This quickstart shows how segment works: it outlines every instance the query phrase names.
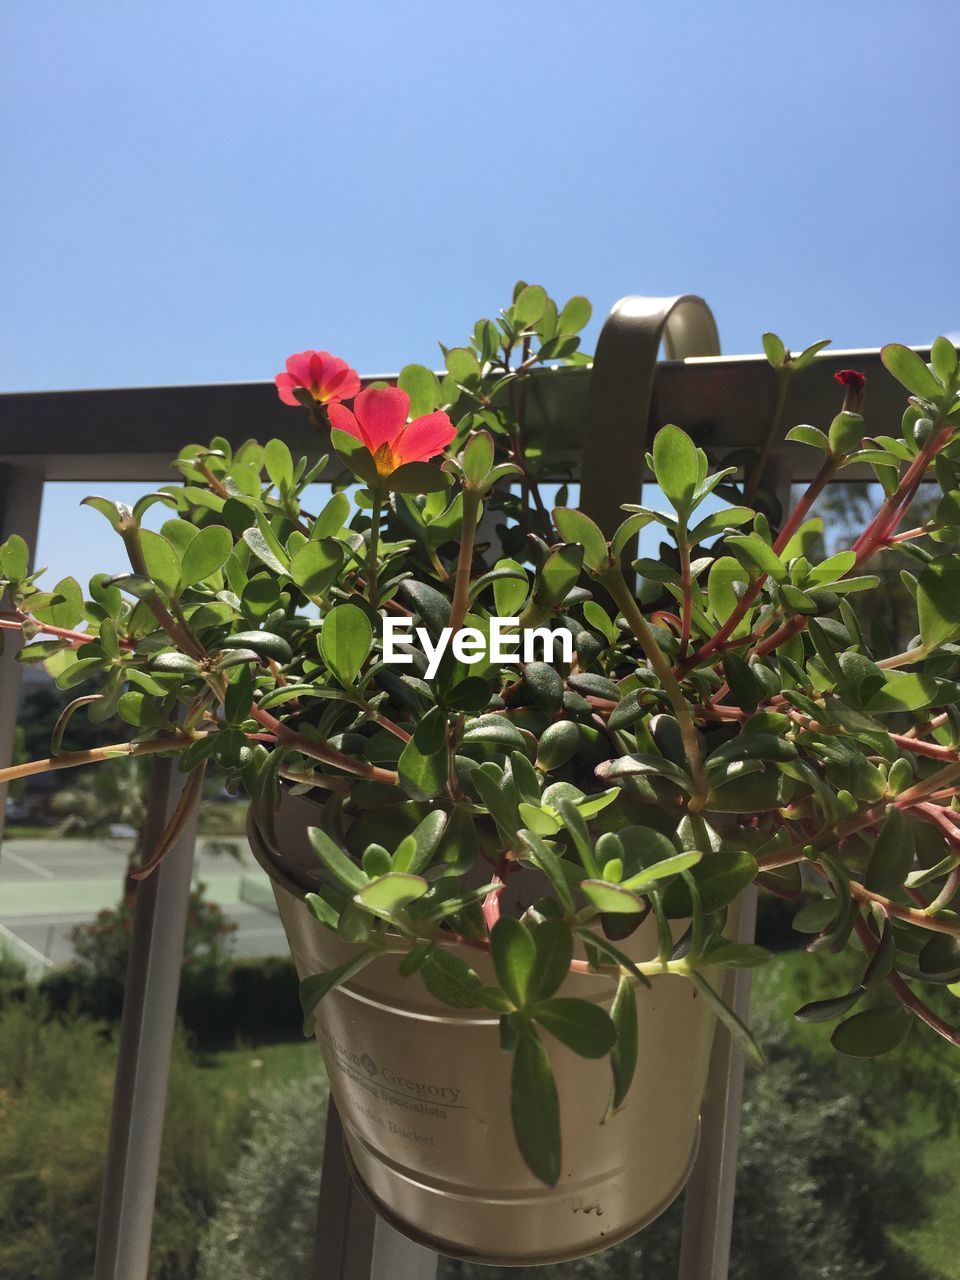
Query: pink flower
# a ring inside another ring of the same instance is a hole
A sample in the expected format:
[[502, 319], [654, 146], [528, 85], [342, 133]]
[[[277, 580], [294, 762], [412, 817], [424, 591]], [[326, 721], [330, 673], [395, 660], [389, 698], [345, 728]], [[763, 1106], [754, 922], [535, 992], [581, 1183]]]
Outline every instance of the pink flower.
[[288, 405], [297, 406], [299, 402], [294, 394], [294, 389], [305, 389], [315, 401], [322, 404], [331, 403], [356, 396], [361, 386], [359, 376], [345, 361], [326, 352], [309, 350], [290, 356], [286, 361], [286, 372], [277, 374], [275, 381], [281, 400]]
[[456, 429], [445, 412], [439, 411], [422, 416], [408, 423], [409, 395], [399, 388], [369, 388], [356, 395], [353, 412], [338, 404], [331, 404], [329, 411], [331, 426], [350, 435], [363, 443], [374, 457], [378, 473], [387, 476], [403, 464], [426, 461], [442, 451], [455, 437]]

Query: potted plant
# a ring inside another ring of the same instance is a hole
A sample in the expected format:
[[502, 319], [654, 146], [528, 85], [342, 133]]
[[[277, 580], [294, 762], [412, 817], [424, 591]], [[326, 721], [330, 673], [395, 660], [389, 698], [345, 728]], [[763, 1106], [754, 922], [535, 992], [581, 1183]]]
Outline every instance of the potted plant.
[[[205, 765], [213, 759], [249, 792], [252, 848], [273, 879], [300, 978], [307, 1033], [316, 1028], [358, 1176], [384, 1212], [405, 1230], [447, 1252], [494, 1261], [541, 1262], [590, 1252], [638, 1229], [682, 1187], [696, 1145], [697, 1117], [716, 1018], [759, 1058], [754, 1039], [716, 992], [723, 969], [764, 963], [767, 951], [729, 940], [738, 897], [751, 882], [795, 904], [812, 949], [862, 954], [861, 976], [852, 989], [798, 1011], [802, 1020], [835, 1020], [834, 1046], [856, 1056], [891, 1050], [917, 1022], [958, 1044], [960, 1036], [938, 1007], [960, 975], [959, 659], [960, 655], [960, 374], [954, 347], [939, 338], [929, 365], [904, 346], [885, 347], [883, 360], [908, 393], [901, 435], [865, 436], [862, 374], [845, 372], [843, 405], [827, 429], [796, 426], [789, 436], [823, 455], [815, 480], [783, 520], [764, 508], [759, 474], [719, 468], [676, 426], [658, 431], [648, 463], [669, 508], [628, 507], [618, 527], [603, 530], [559, 493], [552, 513], [542, 493], [542, 448], [525, 423], [529, 376], [538, 364], [585, 364], [577, 339], [591, 312], [581, 297], [558, 308], [541, 287], [521, 285], [500, 317], [478, 323], [467, 346], [443, 350], [446, 375], [407, 365], [394, 385], [365, 386], [345, 362], [320, 351], [294, 355], [276, 381], [282, 399], [309, 412], [340, 470], [321, 510], [307, 491], [330, 463], [294, 459], [283, 441], [190, 445], [175, 461], [183, 479], [128, 507], [89, 497], [123, 540], [131, 571], [43, 591], [27, 570], [26, 546], [15, 536], [0, 549], [0, 578], [11, 603], [3, 625], [25, 632], [24, 661], [43, 661], [65, 690], [89, 684], [60, 718], [50, 760], [5, 770], [0, 779], [122, 755], [176, 752], [187, 783], [168, 830], [136, 874], [150, 874], [198, 804]], [[872, 517], [849, 550], [819, 555], [814, 501], [851, 464], [872, 468], [879, 494]], [[877, 556], [902, 566], [918, 635], [903, 649], [863, 622], [850, 598], [878, 590]], [[134, 729], [128, 742], [64, 757], [59, 746], [65, 721], [80, 707], [100, 723], [118, 714]], [[783, 382], [810, 365], [821, 343], [794, 357], [770, 334], [765, 350]], [[636, 536], [658, 526], [674, 549], [657, 560], [634, 560]], [[914, 528], [904, 519], [927, 480], [940, 499]], [[144, 522], [157, 503], [171, 509], [157, 531]]]

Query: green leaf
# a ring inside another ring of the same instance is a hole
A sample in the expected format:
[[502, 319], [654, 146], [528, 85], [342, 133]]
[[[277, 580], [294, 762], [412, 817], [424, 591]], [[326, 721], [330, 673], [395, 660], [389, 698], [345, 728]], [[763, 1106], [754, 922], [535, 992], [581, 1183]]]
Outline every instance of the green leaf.
[[471, 719], [462, 735], [462, 743], [480, 743], [514, 749], [525, 750], [526, 741], [518, 728], [506, 717], [493, 712]]
[[331, 445], [344, 464], [361, 480], [367, 484], [376, 487], [382, 483], [373, 456], [362, 442], [349, 434], [337, 429], [332, 429], [330, 435]]
[[610, 1106], [613, 1111], [622, 1105], [628, 1092], [634, 1076], [638, 1057], [638, 1023], [635, 984], [623, 976], [619, 982], [611, 1010], [611, 1015], [617, 1038], [611, 1054], [611, 1066], [613, 1074], [613, 1087]]
[[447, 823], [447, 816], [443, 810], [437, 809], [427, 814], [412, 832], [402, 840], [394, 854], [393, 863], [394, 870], [418, 875], [428, 866], [442, 839]]
[[431, 799], [443, 790], [448, 776], [448, 756], [444, 749], [446, 718], [441, 707], [433, 707], [421, 719], [412, 737], [405, 745], [399, 759], [398, 768], [400, 783], [412, 798], [418, 800]]
[[881, 350], [881, 358], [888, 371], [912, 394], [928, 400], [938, 400], [943, 394], [943, 387], [918, 354], [905, 346], [895, 343], [884, 346]]
[[123, 521], [131, 515], [129, 508], [122, 504], [97, 496], [88, 496], [81, 501], [80, 505], [89, 506], [104, 516], [115, 530], [119, 530]]
[[931, 362], [934, 372], [946, 388], [956, 376], [958, 368], [958, 353], [952, 341], [942, 336], [935, 339], [931, 351]]
[[513, 305], [514, 320], [525, 326], [535, 325], [546, 309], [548, 298], [546, 291], [540, 286], [534, 285], [529, 285], [520, 292]]
[[[720, 849], [706, 854], [690, 871], [698, 890], [702, 912], [709, 914], [727, 905], [753, 880], [757, 873], [757, 863], [753, 854], [743, 849], [730, 850]], [[690, 916], [692, 908], [689, 891], [682, 879], [671, 881], [664, 892], [663, 903], [667, 915], [673, 918]]]
[[219, 525], [211, 525], [203, 528], [190, 540], [183, 553], [180, 572], [180, 587], [188, 587], [209, 578], [219, 571], [225, 563], [233, 548], [233, 539], [228, 529]]
[[836, 1050], [848, 1056], [865, 1057], [880, 1056], [893, 1050], [901, 1043], [909, 1030], [911, 1018], [899, 1004], [861, 1011], [838, 1025], [831, 1036], [831, 1043]]
[[150, 530], [141, 530], [139, 536], [142, 553], [150, 578], [169, 594], [175, 593], [179, 583], [181, 569], [178, 555], [172, 544], [161, 535]]
[[578, 579], [584, 559], [584, 547], [575, 544], [554, 548], [538, 574], [534, 591], [534, 601], [539, 605], [552, 608], [563, 601]]
[[597, 571], [601, 570], [609, 565], [610, 557], [606, 541], [600, 529], [590, 517], [575, 508], [559, 507], [554, 509], [553, 518], [560, 535], [566, 542], [581, 545], [583, 549], [583, 561], [587, 568]]
[[537, 963], [537, 949], [531, 931], [518, 920], [504, 916], [497, 921], [490, 934], [491, 955], [498, 981], [518, 1009], [524, 1009], [536, 996], [535, 976]]
[[809, 425], [797, 425], [786, 434], [786, 440], [805, 444], [826, 451], [830, 449], [829, 437], [821, 430]]
[[323, 973], [309, 976], [300, 983], [299, 992], [304, 1016], [303, 1033], [308, 1037], [314, 1035], [314, 1022], [316, 1009], [321, 999], [333, 989], [362, 970], [376, 955], [375, 950], [366, 950]]
[[162, 672], [191, 675], [199, 673], [199, 666], [195, 660], [189, 656], [175, 651], [157, 653], [150, 663], [151, 670]]
[[560, 312], [557, 327], [557, 332], [562, 335], [569, 335], [579, 333], [590, 320], [592, 313], [592, 307], [587, 298], [578, 295], [569, 299]]
[[702, 953], [703, 962], [712, 966], [740, 969], [751, 969], [767, 963], [772, 957], [772, 953], [764, 947], [753, 944], [743, 944], [731, 942], [723, 938], [717, 938], [710, 942]]
[[789, 575], [786, 567], [780, 558], [766, 542], [756, 534], [736, 535], [728, 535], [726, 542], [732, 548], [741, 550], [752, 563], [778, 583], [785, 582]]
[[570, 912], [574, 911], [576, 903], [564, 870], [565, 864], [563, 859], [555, 853], [537, 833], [529, 830], [522, 830], [519, 834], [522, 842], [527, 848], [529, 858], [548, 878], [559, 900], [565, 909]]
[[763, 687], [746, 660], [737, 653], [729, 652], [723, 656], [722, 662], [724, 675], [734, 701], [743, 710], [750, 713], [756, 710], [763, 695]]
[[67, 577], [58, 582], [51, 592], [52, 598], [48, 604], [35, 606], [32, 611], [35, 617], [44, 622], [60, 627], [74, 629], [84, 616], [84, 603], [82, 589], [73, 577]]
[[[12, 581], [20, 581], [28, 576], [29, 564], [29, 549], [25, 540], [19, 534], [12, 534], [0, 547], [0, 575]], [[95, 501], [107, 501], [86, 499], [88, 503]]]
[[686, 516], [692, 508], [692, 500], [698, 486], [699, 476], [696, 446], [687, 434], [676, 426], [668, 425], [659, 430], [653, 441], [653, 469], [658, 484], [679, 515]]
[[494, 444], [492, 436], [486, 431], [479, 431], [468, 440], [462, 452], [461, 459], [465, 481], [471, 488], [481, 488], [493, 464], [494, 458]]
[[294, 478], [294, 464], [289, 448], [282, 440], [275, 438], [268, 441], [264, 448], [264, 462], [268, 476], [280, 494], [286, 494], [293, 488]]
[[398, 385], [410, 398], [410, 417], [416, 418], [433, 412], [441, 402], [440, 385], [435, 373], [424, 366], [417, 364], [409, 364], [401, 370], [398, 379]]
[[783, 367], [788, 353], [783, 342], [775, 333], [765, 332], [762, 336], [762, 343], [764, 352], [771, 366], [776, 369]]
[[316, 602], [329, 588], [337, 578], [343, 563], [344, 554], [342, 545], [331, 538], [320, 538], [305, 543], [293, 554], [290, 564], [290, 574], [294, 582], [305, 594]]
[[888, 897], [896, 896], [903, 890], [904, 882], [912, 867], [915, 854], [914, 833], [912, 824], [904, 816], [900, 809], [893, 807], [889, 811], [879, 834], [876, 839], [864, 876], [864, 886], [870, 891]]
[[625, 519], [615, 531], [610, 544], [611, 550], [614, 557], [619, 557], [629, 546], [634, 545], [633, 541], [638, 533], [653, 521], [653, 517], [645, 512], [637, 512]]
[[537, 954], [533, 981], [537, 1000], [542, 1000], [552, 997], [568, 976], [570, 963], [573, 957], [573, 938], [570, 928], [560, 920], [546, 919], [535, 928], [533, 935]]
[[917, 601], [921, 641], [928, 648], [933, 648], [957, 636], [960, 626], [960, 557], [951, 554], [931, 561], [919, 576], [917, 583]]
[[515, 1047], [511, 1079], [511, 1111], [515, 1136], [521, 1154], [530, 1171], [547, 1186], [555, 1186], [559, 1179], [561, 1170], [561, 1138], [558, 1095], [548, 1058], [540, 1040], [532, 1027], [525, 1027], [521, 1031]]
[[[356, 605], [346, 603], [336, 607], [325, 617], [320, 634], [320, 650], [325, 662], [344, 688], [351, 689], [369, 654], [373, 638], [372, 626], [365, 612]], [[305, 550], [315, 544], [306, 544]]]
[[318, 857], [339, 883], [345, 886], [355, 894], [367, 885], [368, 877], [321, 827], [308, 827], [307, 832], [311, 844]]
[[282, 664], [286, 664], [292, 662], [292, 651], [288, 642], [282, 636], [267, 631], [251, 630], [234, 633], [219, 642], [221, 650], [249, 649], [265, 658], [270, 658]]
[[641, 892], [648, 886], [670, 876], [676, 875], [697, 865], [704, 856], [699, 850], [675, 854], [653, 864], [623, 882], [623, 887], [634, 892]]
[[288, 571], [288, 567], [284, 560], [279, 557], [271, 547], [258, 526], [252, 526], [245, 529], [241, 536], [254, 555], [274, 573], [285, 577]]
[[516, 572], [518, 577], [499, 577], [493, 580], [492, 585], [495, 606], [498, 614], [502, 617], [515, 617], [527, 597], [529, 587], [527, 572], [519, 562], [507, 558], [496, 561], [495, 570], [500, 570]]
[[941, 683], [933, 677], [918, 673], [894, 672], [887, 672], [887, 678], [881, 688], [870, 697], [864, 708], [872, 714], [880, 714], [918, 710], [935, 704], [941, 695]]
[[690, 979], [717, 1016], [750, 1059], [758, 1066], [764, 1066], [765, 1058], [763, 1051], [750, 1030], [734, 1011], [727, 1005], [700, 974], [694, 973]]
[[450, 349], [446, 354], [446, 368], [451, 378], [458, 384], [469, 385], [478, 381], [480, 376], [480, 366], [475, 353], [466, 348], [460, 347]]
[[539, 1001], [531, 1012], [537, 1022], [579, 1056], [589, 1058], [598, 1058], [606, 1056], [614, 1046], [616, 1039], [616, 1029], [612, 1020], [605, 1010], [583, 999], [563, 997]]
[[407, 462], [387, 475], [379, 477], [378, 484], [382, 487], [393, 492], [413, 494], [428, 494], [442, 491], [450, 487], [454, 479], [435, 465], [425, 462]]
[[606, 914], [617, 914], [634, 915], [643, 911], [644, 903], [636, 894], [616, 883], [588, 877], [581, 882], [580, 887], [584, 894], [597, 911]]
[[805, 1004], [794, 1013], [794, 1019], [806, 1023], [819, 1023], [834, 1020], [841, 1017], [857, 1004], [865, 993], [862, 988], [858, 987], [843, 995], [814, 1001]]
[[428, 882], [420, 876], [407, 873], [391, 871], [370, 882], [355, 894], [354, 901], [359, 905], [376, 914], [388, 918], [392, 918], [412, 902], [423, 896], [429, 888]]
[[350, 501], [345, 493], [341, 492], [334, 494], [317, 517], [310, 531], [311, 540], [330, 538], [339, 533], [348, 518], [350, 510]]
[[438, 947], [423, 963], [420, 972], [424, 984], [432, 995], [443, 1003], [455, 1008], [475, 1008], [478, 1002], [476, 994], [482, 986], [479, 976], [458, 955]]
[[792, 367], [795, 372], [801, 372], [811, 364], [816, 356], [821, 350], [830, 345], [831, 339], [816, 341], [808, 346], [797, 356], [792, 359]]
[[[739, 598], [733, 584], [745, 584], [749, 575], [738, 560], [731, 556], [720, 556], [713, 564], [709, 572], [707, 583], [707, 592], [710, 609], [717, 621], [723, 624], [733, 614], [739, 603]], [[734, 638], [749, 631], [749, 610], [747, 615], [739, 622], [733, 633]]]
[[748, 522], [754, 518], [755, 512], [747, 507], [729, 507], [708, 515], [689, 531], [689, 539], [691, 543], [697, 543], [723, 531], [727, 527], [738, 526]]
[[960, 980], [960, 938], [945, 934], [934, 934], [922, 947], [919, 957], [919, 969], [922, 974], [942, 983]]

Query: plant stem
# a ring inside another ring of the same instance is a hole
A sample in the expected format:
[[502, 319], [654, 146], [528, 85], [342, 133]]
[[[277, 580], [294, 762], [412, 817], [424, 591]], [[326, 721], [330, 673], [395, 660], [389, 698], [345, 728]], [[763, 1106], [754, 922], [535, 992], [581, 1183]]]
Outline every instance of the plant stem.
[[857, 557], [854, 569], [891, 537], [913, 498], [931, 461], [953, 436], [952, 428], [948, 427], [932, 431], [929, 439], [905, 472], [896, 491], [885, 500], [877, 514], [851, 547]]
[[[960, 1029], [952, 1026], [934, 1012], [918, 998], [895, 969], [888, 974], [886, 980], [897, 996], [903, 1006], [940, 1036], [955, 1046], [960, 1047]], [[878, 945], [867, 923], [858, 917], [855, 923], [858, 936], [868, 955], [872, 957]]]
[[266, 728], [275, 734], [278, 740], [292, 747], [309, 758], [315, 759], [324, 764], [341, 769], [345, 772], [374, 781], [395, 785], [399, 781], [395, 771], [374, 766], [364, 761], [356, 760], [325, 743], [318, 743], [292, 729], [255, 704], [251, 708], [250, 715]]
[[914, 648], [881, 660], [876, 665], [882, 669], [891, 669], [921, 661], [929, 655], [926, 646], [921, 645]]
[[459, 550], [449, 624], [454, 635], [460, 630], [467, 612], [477, 520], [482, 504], [481, 493], [466, 486], [463, 491], [463, 514], [462, 535]]
[[693, 716], [672, 668], [662, 651], [634, 599], [618, 565], [600, 574], [600, 580], [620, 610], [640, 644], [648, 661], [661, 682], [678, 722], [694, 786], [694, 793], [688, 805], [691, 812], [699, 812], [705, 805], [709, 789]]
[[37, 774], [94, 763], [98, 763], [122, 756], [138, 756], [185, 749], [195, 740], [192, 735], [182, 734], [174, 737], [131, 743], [119, 743], [77, 752], [73, 752], [10, 766], [0, 771], [0, 784]]
[[857, 881], [851, 879], [850, 884], [851, 895], [862, 903], [879, 907], [889, 916], [905, 921], [929, 931], [938, 932], [960, 937], [960, 920], [945, 920], [936, 916], [927, 914], [924, 910], [904, 906], [884, 896], [869, 891]]
[[690, 551], [685, 520], [681, 519], [678, 525], [677, 536], [677, 544], [680, 561], [681, 573], [682, 613], [678, 658], [681, 664], [686, 658], [690, 641], [692, 618], [692, 587]]
[[383, 500], [383, 493], [379, 487], [372, 488], [373, 502], [367, 560], [367, 569], [369, 600], [372, 608], [376, 610], [379, 606], [378, 559], [380, 526]]
[[[762, 571], [753, 581], [729, 617], [716, 633], [679, 667], [680, 674], [717, 653], [731, 635], [758, 597], [768, 575]], [[783, 551], [806, 516], [815, 501], [838, 467], [840, 458], [827, 456], [814, 479], [793, 510], [775, 541], [773, 549], [778, 555]]]
[[749, 482], [744, 491], [744, 500], [747, 504], [751, 503], [763, 477], [773, 443], [778, 437], [792, 371], [788, 363], [777, 369], [777, 390], [771, 422], [756, 465], [751, 474]]
[[[574, 959], [569, 964], [569, 972], [575, 974], [595, 975], [599, 974], [617, 978], [624, 977], [636, 982], [635, 974], [624, 966], [616, 964], [602, 964], [594, 966], [588, 960]], [[692, 969], [687, 958], [664, 962], [659, 959], [635, 963], [635, 967], [643, 976], [654, 976], [667, 973], [689, 976]], [[438, 932], [431, 940], [442, 946], [460, 946], [489, 953], [490, 949], [489, 938], [473, 937], [451, 932]], [[415, 942], [403, 950], [412, 949]]]

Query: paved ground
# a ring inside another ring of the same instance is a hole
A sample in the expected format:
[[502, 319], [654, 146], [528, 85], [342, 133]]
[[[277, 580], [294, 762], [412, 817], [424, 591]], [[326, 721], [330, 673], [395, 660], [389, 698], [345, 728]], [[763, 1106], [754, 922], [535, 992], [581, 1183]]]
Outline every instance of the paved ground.
[[[67, 961], [73, 953], [68, 934], [76, 925], [91, 921], [100, 909], [117, 905], [130, 842], [125, 840], [17, 839], [6, 841], [0, 850], [0, 946], [16, 950], [36, 969]], [[286, 946], [267, 878], [256, 864], [242, 840], [227, 841], [238, 852], [239, 858], [215, 852], [213, 847], [224, 842], [207, 837], [199, 840], [195, 874], [206, 886], [206, 897], [219, 904], [239, 929], [232, 936], [233, 951], [239, 956], [285, 954]]]

